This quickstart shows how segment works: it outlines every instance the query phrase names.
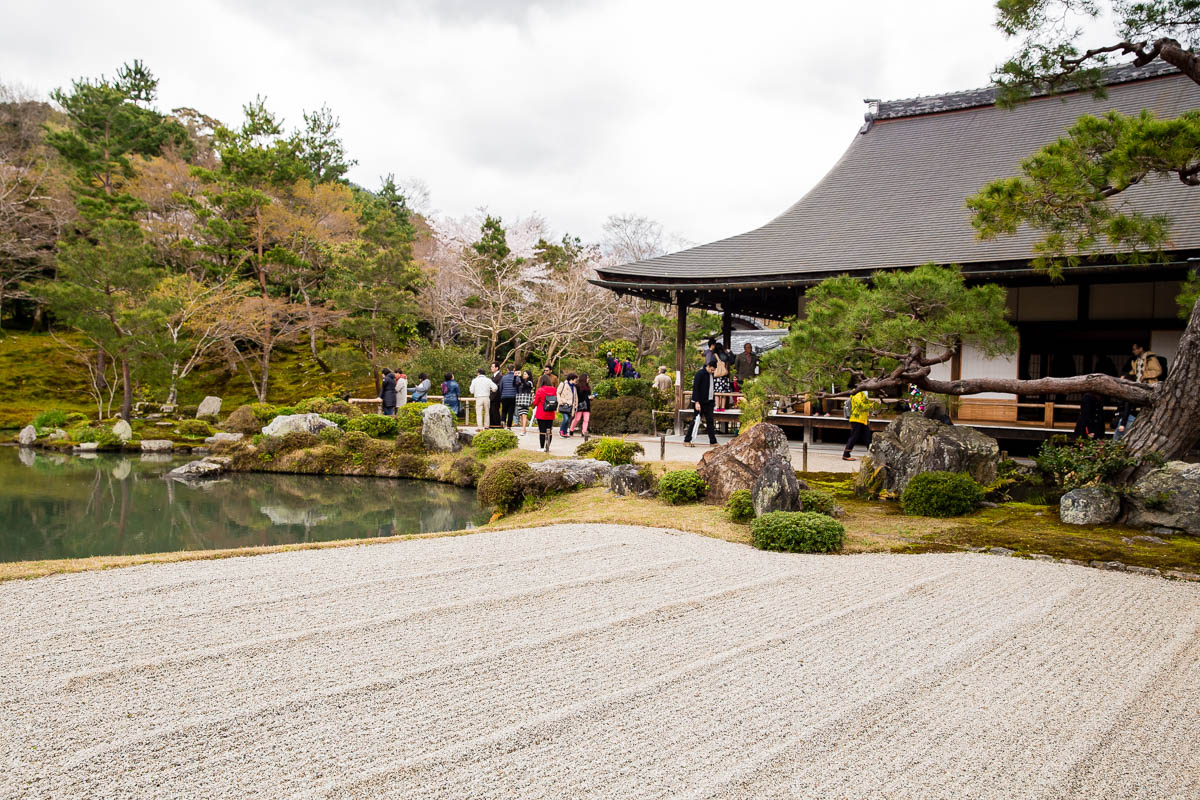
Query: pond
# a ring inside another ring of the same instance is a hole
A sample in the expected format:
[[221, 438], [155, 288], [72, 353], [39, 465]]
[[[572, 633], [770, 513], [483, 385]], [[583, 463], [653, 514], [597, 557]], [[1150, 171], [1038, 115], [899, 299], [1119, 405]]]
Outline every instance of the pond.
[[0, 446], [0, 562], [244, 547], [467, 529], [487, 521], [488, 513], [479, 506], [473, 490], [433, 482], [377, 478], [239, 473], [204, 482], [185, 483], [164, 479], [165, 473], [188, 459], [156, 454], [74, 456]]

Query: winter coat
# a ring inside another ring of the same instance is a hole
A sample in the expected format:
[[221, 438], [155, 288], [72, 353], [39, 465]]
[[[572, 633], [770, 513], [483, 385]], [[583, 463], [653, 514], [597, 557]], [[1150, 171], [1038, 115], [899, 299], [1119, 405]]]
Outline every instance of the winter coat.
[[556, 415], [556, 411], [550, 411], [548, 412], [544, 410], [544, 401], [546, 397], [556, 395], [556, 390], [551, 386], [543, 386], [538, 388], [534, 398], [533, 406], [534, 410], [534, 417], [539, 420], [544, 420], [553, 421]]
[[715, 403], [715, 384], [714, 377], [708, 372], [706, 368], [701, 368], [695, 374], [693, 379], [691, 399], [691, 403]]
[[394, 374], [389, 374], [384, 376], [381, 386], [380, 397], [383, 406], [389, 408], [397, 406], [396, 380]]

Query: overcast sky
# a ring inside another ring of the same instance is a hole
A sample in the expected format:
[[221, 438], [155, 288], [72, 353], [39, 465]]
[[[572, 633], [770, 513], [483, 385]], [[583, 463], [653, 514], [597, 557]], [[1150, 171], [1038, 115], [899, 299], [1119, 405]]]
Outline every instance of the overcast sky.
[[465, 216], [481, 206], [508, 219], [538, 212], [553, 230], [596, 239], [608, 214], [643, 213], [687, 240], [702, 243], [757, 227], [797, 200], [832, 167], [861, 125], [865, 97], [892, 99], [986, 85], [992, 68], [1014, 48], [992, 26], [992, 0], [805, 2], [609, 0], [341, 0], [269, 0], [166, 2], [2, 2], [0, 81], [19, 84], [42, 94], [79, 76], [111, 75], [121, 62], [141, 57], [159, 77], [159, 109], [188, 105], [232, 124], [240, 120], [242, 104], [261, 92], [290, 125], [299, 122], [301, 111], [328, 103], [341, 120], [345, 145], [358, 163], [349, 177], [373, 189], [383, 174], [419, 178], [429, 186], [432, 210], [446, 216]]

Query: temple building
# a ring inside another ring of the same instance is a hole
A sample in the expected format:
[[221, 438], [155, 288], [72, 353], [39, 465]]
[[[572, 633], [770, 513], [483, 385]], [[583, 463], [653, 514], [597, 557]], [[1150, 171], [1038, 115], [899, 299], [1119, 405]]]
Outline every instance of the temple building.
[[[1128, 359], [1131, 343], [1142, 339], [1171, 363], [1184, 324], [1175, 300], [1182, 279], [1200, 258], [1200, 191], [1175, 180], [1150, 180], [1119, 195], [1116, 200], [1146, 214], [1166, 214], [1173, 222], [1165, 262], [1149, 266], [1133, 266], [1114, 253], [1103, 254], [1067, 271], [1057, 284], [1031, 267], [1038, 233], [1025, 227], [1016, 236], [978, 240], [964, 201], [992, 180], [1018, 174], [1021, 161], [1062, 135], [1082, 114], [1100, 115], [1112, 109], [1131, 115], [1147, 109], [1163, 119], [1200, 107], [1200, 87], [1168, 65], [1156, 63], [1143, 67], [1118, 67], [1106, 73], [1107, 95], [1098, 99], [1090, 90], [1036, 97], [1010, 110], [996, 106], [992, 88], [872, 104], [864, 123], [828, 174], [794, 205], [756, 230], [660, 257], [601, 269], [595, 283], [622, 294], [633, 294], [678, 306], [677, 369], [684, 369], [684, 314], [689, 306], [724, 312], [727, 337], [734, 315], [781, 320], [803, 314], [805, 290], [832, 275], [866, 276], [877, 270], [905, 269], [928, 263], [960, 265], [969, 281], [1005, 285], [1010, 318], [1020, 333], [1020, 349], [1010, 357], [987, 361], [967, 346], [937, 377], [991, 376], [1032, 378], [1121, 369]], [[993, 394], [962, 397], [958, 419], [1006, 424], [1021, 420], [1057, 422], [1046, 398]]]

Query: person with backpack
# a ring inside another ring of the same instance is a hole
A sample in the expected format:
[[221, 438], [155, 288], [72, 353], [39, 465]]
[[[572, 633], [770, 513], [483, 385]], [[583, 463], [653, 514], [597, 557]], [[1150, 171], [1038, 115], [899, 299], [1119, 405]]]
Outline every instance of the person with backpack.
[[432, 385], [427, 373], [420, 373], [418, 377], [419, 382], [414, 388], [412, 398], [413, 402], [426, 402], [429, 391]]
[[853, 447], [860, 442], [867, 445], [871, 443], [872, 436], [869, 426], [869, 421], [872, 403], [865, 391], [856, 391], [845, 404], [846, 412], [846, 418], [850, 421], [851, 431], [842, 456], [844, 461], [857, 461], [851, 454]]
[[608, 351], [606, 354], [607, 379], [611, 379], [619, 375], [619, 361], [614, 356], [613, 351]]
[[460, 398], [460, 394], [461, 390], [459, 384], [455, 381], [452, 373], [448, 372], [444, 374], [444, 380], [441, 386], [441, 391], [443, 395], [443, 403], [450, 408], [456, 417], [460, 414], [461, 407]]
[[1161, 380], [1165, 380], [1167, 375], [1166, 360], [1147, 349], [1144, 342], [1138, 341], [1132, 345], [1133, 358], [1130, 366], [1130, 370], [1126, 377], [1137, 382], [1156, 386]]
[[534, 417], [537, 423], [539, 434], [539, 446], [545, 452], [549, 452], [552, 439], [552, 428], [558, 408], [557, 392], [548, 374], [544, 374], [539, 381], [539, 387], [533, 398]]
[[630, 359], [626, 358], [622, 363], [621, 370], [621, 377], [626, 378], [638, 378], [640, 376]]

